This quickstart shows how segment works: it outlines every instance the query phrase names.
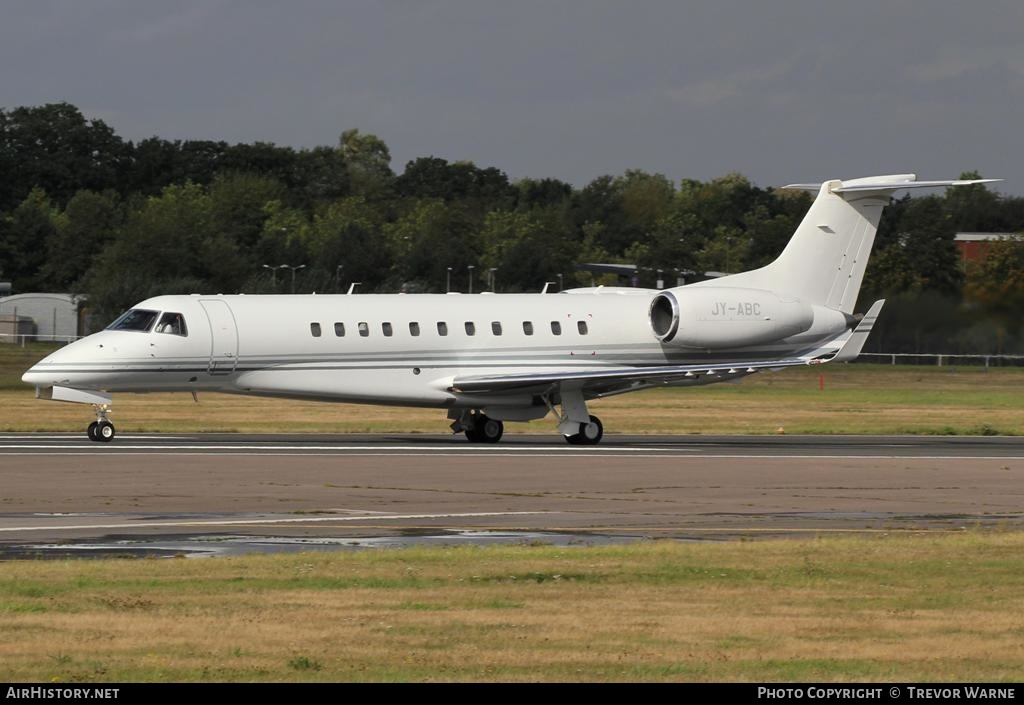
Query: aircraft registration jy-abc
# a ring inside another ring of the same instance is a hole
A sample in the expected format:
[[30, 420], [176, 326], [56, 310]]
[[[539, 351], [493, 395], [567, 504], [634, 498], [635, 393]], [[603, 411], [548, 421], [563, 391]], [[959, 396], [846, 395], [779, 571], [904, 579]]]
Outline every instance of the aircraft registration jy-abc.
[[816, 198], [780, 256], [763, 268], [664, 290], [611, 287], [582, 288], [542, 294], [236, 295], [172, 295], [149, 298], [123, 314], [104, 330], [67, 345], [40, 361], [22, 376], [41, 399], [92, 404], [97, 414], [87, 433], [93, 441], [112, 441], [116, 431], [109, 418], [113, 392], [212, 391], [250, 395], [447, 409], [452, 430], [477, 443], [495, 443], [501, 439], [505, 422], [534, 420], [553, 413], [559, 431], [570, 444], [595, 445], [603, 436], [603, 423], [588, 411], [589, 400], [651, 387], [701, 385], [739, 378], [759, 371], [856, 359], [885, 302], [876, 301], [862, 317], [853, 314], [882, 210], [897, 189], [982, 184], [996, 179], [918, 181], [913, 173], [789, 186], [817, 191]]

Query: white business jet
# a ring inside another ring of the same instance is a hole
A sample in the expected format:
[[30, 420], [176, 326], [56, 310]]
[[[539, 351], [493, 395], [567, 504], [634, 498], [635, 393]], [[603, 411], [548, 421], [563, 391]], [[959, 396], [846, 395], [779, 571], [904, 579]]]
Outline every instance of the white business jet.
[[589, 400], [651, 387], [699, 385], [735, 379], [762, 370], [855, 359], [859, 354], [884, 302], [878, 300], [863, 317], [852, 315], [882, 210], [893, 192], [906, 188], [952, 186], [990, 182], [996, 179], [921, 181], [909, 174], [789, 186], [818, 191], [814, 202], [779, 258], [763, 268], [666, 290], [605, 287], [575, 289], [555, 294], [407, 295], [188, 295], [155, 297], [139, 303], [105, 329], [54, 352], [22, 375], [42, 399], [93, 404], [97, 414], [87, 433], [93, 441], [111, 441], [116, 432], [108, 417], [114, 392], [211, 391], [264, 396], [447, 409], [453, 431], [481, 444], [500, 440], [504, 421], [528, 421], [552, 413], [569, 444], [591, 445], [601, 441], [604, 425], [586, 408]]

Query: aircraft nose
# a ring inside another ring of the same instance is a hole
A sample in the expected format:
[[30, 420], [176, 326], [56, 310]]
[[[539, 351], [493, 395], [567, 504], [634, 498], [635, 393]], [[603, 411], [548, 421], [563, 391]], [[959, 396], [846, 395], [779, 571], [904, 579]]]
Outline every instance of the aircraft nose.
[[45, 365], [50, 358], [47, 357], [26, 371], [21, 378], [24, 383], [35, 386], [52, 386], [55, 382], [53, 370], [48, 370]]
[[24, 383], [39, 387], [49, 387], [60, 384], [66, 386], [69, 380], [67, 371], [62, 370], [71, 359], [69, 355], [70, 348], [76, 344], [73, 343], [53, 352], [35, 364], [24, 373], [21, 378]]

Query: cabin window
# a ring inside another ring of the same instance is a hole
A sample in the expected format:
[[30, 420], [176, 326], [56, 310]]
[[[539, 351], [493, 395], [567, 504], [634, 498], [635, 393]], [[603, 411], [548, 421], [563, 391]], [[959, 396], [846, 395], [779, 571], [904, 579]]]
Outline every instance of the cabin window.
[[588, 335], [588, 326], [586, 321], [579, 320], [581, 321], [577, 321], [577, 325], [578, 331], [580, 335]]
[[502, 336], [502, 324], [496, 321], [491, 323], [492, 333], [496, 336]]
[[320, 323], [316, 322], [312, 322], [314, 323], [310, 323], [310, 330], [313, 337], [321, 337], [322, 332]]
[[145, 332], [149, 331], [158, 316], [158, 312], [149, 310], [139, 309], [131, 309], [123, 314], [107, 327], [108, 330], [123, 330]]
[[475, 336], [475, 323], [467, 321], [464, 325], [465, 325], [465, 331], [468, 336]]
[[561, 327], [560, 322], [556, 321], [551, 321], [551, 330], [554, 335], [561, 335]]
[[420, 326], [418, 322], [409, 322], [409, 331], [411, 336], [420, 336]]
[[358, 325], [359, 335], [362, 337], [369, 337], [369, 327], [367, 322], [359, 322]]
[[448, 336], [448, 328], [446, 322], [438, 322], [437, 325], [438, 336]]
[[393, 335], [393, 328], [391, 322], [382, 322], [382, 331], [385, 337], [390, 337]]
[[532, 336], [534, 334], [534, 330], [533, 323], [529, 321], [523, 321], [522, 325], [524, 334], [528, 336]]
[[165, 312], [156, 327], [154, 332], [172, 334], [187, 337], [187, 330], [183, 315], [179, 313]]
[[335, 335], [338, 337], [345, 337], [345, 326], [343, 322], [335, 322], [334, 327]]

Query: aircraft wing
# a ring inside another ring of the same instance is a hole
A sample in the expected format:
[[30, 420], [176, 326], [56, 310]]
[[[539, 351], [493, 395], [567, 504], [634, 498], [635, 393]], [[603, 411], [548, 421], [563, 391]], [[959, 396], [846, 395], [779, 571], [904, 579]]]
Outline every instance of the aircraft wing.
[[800, 358], [788, 358], [760, 362], [638, 367], [611, 367], [581, 371], [573, 368], [539, 373], [516, 373], [512, 374], [456, 377], [451, 384], [451, 391], [463, 393], [489, 393], [510, 391], [570, 382], [581, 383], [585, 386], [619, 382], [645, 384], [657, 384], [699, 379], [707, 376], [748, 374], [763, 369], [775, 369], [792, 366], [809, 364], [807, 360]]
[[796, 366], [820, 364], [832, 361], [850, 361], [858, 356], [884, 303], [883, 299], [875, 303], [864, 316], [856, 328], [848, 331], [824, 346], [793, 357], [757, 361], [639, 367], [635, 366], [612, 367], [583, 370], [569, 368], [544, 372], [455, 377], [451, 382], [450, 390], [457, 393], [470, 394], [498, 393], [548, 387], [563, 383], [573, 383], [596, 390], [632, 385], [645, 386], [681, 382], [708, 383], [708, 377], [720, 376], [724, 379], [741, 376], [763, 370], [773, 370]]

